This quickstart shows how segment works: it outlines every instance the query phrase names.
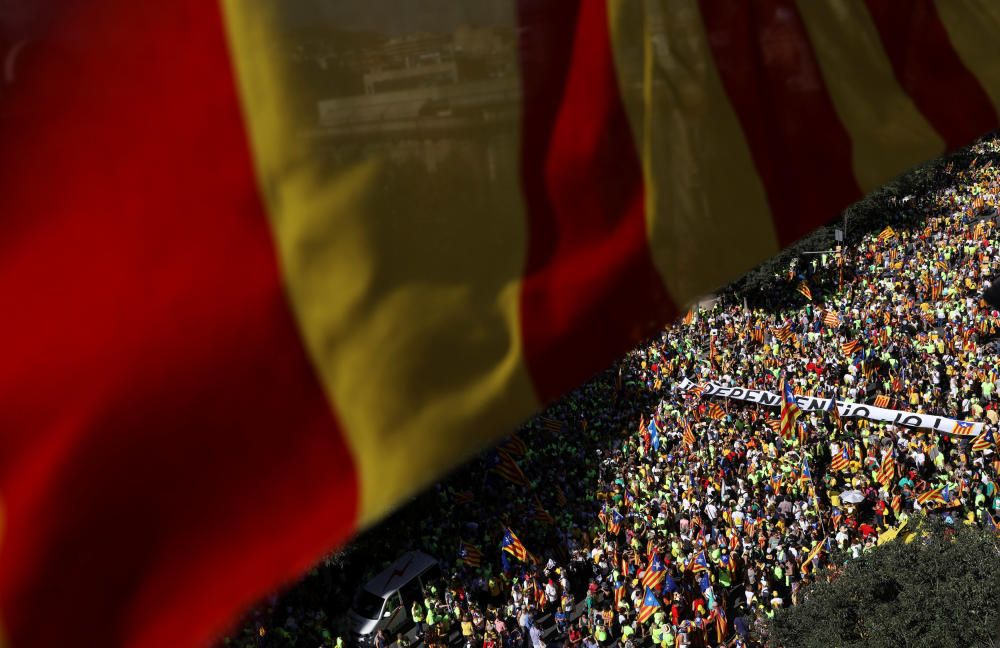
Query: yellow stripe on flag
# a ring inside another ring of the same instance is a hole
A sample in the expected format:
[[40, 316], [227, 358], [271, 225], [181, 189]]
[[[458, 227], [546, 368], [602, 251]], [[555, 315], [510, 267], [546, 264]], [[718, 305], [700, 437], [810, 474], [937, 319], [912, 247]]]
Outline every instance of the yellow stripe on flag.
[[797, 6], [810, 38], [825, 82], [838, 115], [851, 137], [853, 170], [862, 190], [869, 193], [913, 164], [939, 156], [945, 149], [944, 141], [923, 116], [897, 80], [870, 15], [862, 3], [840, 0], [825, 2], [797, 0]]
[[[976, 77], [998, 113], [1000, 113], [1000, 39], [996, 38], [1000, 31], [1000, 5], [994, 0], [971, 0], [959, 2], [937, 0], [935, 4], [942, 23], [949, 36], [953, 48], [969, 71]], [[954, 100], [961, 101], [960, 97]]]
[[[623, 98], [642, 156], [646, 187], [647, 225], [654, 261], [676, 304], [684, 306], [740, 275], [778, 251], [778, 243], [765, 193], [740, 125], [715, 68], [697, 3], [693, 0], [682, 0], [666, 4], [608, 0], [616, 67]], [[635, 47], [636, 42], [646, 42], [646, 47]]]
[[[284, 5], [225, 0], [225, 12], [260, 183], [265, 192], [288, 293], [307, 348], [346, 431], [360, 476], [360, 527], [369, 524], [487, 442], [490, 432], [526, 418], [538, 405], [522, 356], [519, 317], [519, 289], [526, 251], [526, 223], [520, 183], [520, 109], [517, 78], [464, 88], [458, 84], [372, 93], [323, 104], [330, 121], [311, 133], [299, 105], [316, 96], [279, 50], [281, 44], [275, 34]], [[462, 115], [420, 113], [445, 91], [467, 93], [456, 98], [466, 100], [478, 92], [507, 97], [510, 110], [488, 124], [443, 133], [420, 131], [429, 121], [445, 129]], [[514, 5], [510, 4], [499, 28], [515, 31]], [[518, 70], [517, 47], [508, 48], [509, 68]]]

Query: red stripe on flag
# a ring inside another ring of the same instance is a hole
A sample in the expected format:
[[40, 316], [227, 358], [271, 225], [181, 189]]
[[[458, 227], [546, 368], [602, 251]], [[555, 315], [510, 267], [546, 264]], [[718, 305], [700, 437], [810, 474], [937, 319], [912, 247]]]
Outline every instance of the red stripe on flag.
[[7, 302], [1, 326], [6, 343], [0, 368], [0, 495], [6, 510], [0, 548], [0, 623], [12, 646], [27, 648], [65, 644], [88, 647], [205, 645], [244, 606], [307, 567], [320, 553], [347, 537], [354, 525], [357, 494], [353, 463], [303, 346], [285, 298], [269, 229], [254, 176], [217, 3], [189, 0], [152, 4], [118, 0], [34, 6], [48, 23], [19, 61], [17, 81], [0, 99], [0, 207], [6, 230], [0, 262], [0, 291]]
[[763, 0], [759, 2], [730, 2], [726, 0], [701, 0], [701, 11], [718, 71], [747, 138], [755, 164], [766, 190], [780, 244], [786, 246], [813, 230], [862, 195], [853, 173], [850, 137], [837, 115], [828, 93], [805, 29], [793, 0]]
[[997, 126], [998, 120], [996, 112], [989, 98], [974, 75], [968, 70], [955, 51], [933, 1], [926, 0], [903, 2], [887, 0], [865, 0], [880, 35], [881, 40], [899, 82], [934, 128], [944, 138], [948, 149], [955, 149], [966, 145]]
[[642, 168], [618, 87], [612, 56], [606, 2], [542, 2], [523, 0], [518, 4], [524, 90], [523, 105], [522, 181], [528, 209], [529, 241], [521, 304], [524, 351], [540, 399], [549, 401], [581, 382], [678, 313], [661, 282], [648, 248]]

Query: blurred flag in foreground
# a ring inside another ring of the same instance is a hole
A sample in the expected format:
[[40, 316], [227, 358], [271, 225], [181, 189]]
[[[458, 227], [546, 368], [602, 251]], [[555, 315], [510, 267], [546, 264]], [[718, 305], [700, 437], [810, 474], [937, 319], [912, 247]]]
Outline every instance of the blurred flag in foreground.
[[793, 242], [897, 173], [996, 128], [1000, 80], [1000, 5], [990, 3], [677, 0], [670, 2], [492, 0], [456, 3], [211, 1], [37, 0], [0, 8], [0, 212], [4, 220], [0, 272], [5, 346], [0, 371], [0, 643], [29, 648], [72, 642], [75, 646], [197, 646], [219, 635], [244, 608], [563, 393], [580, 383], [711, 291]]

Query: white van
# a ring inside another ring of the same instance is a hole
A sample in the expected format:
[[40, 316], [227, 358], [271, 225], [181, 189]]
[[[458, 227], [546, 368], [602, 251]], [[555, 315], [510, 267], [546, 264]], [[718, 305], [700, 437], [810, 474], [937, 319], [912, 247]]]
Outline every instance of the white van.
[[348, 616], [352, 638], [359, 643], [366, 643], [372, 639], [377, 631], [384, 628], [391, 641], [397, 633], [407, 627], [411, 621], [409, 611], [414, 601], [419, 601], [423, 607], [424, 588], [442, 576], [437, 560], [426, 554], [416, 551], [412, 551], [402, 556], [365, 585], [357, 593]]

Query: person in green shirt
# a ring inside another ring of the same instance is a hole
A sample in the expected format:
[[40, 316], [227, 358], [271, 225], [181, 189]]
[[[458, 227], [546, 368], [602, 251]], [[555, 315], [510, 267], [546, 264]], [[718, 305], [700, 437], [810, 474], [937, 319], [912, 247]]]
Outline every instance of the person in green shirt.
[[415, 600], [411, 608], [411, 617], [416, 628], [417, 635], [421, 636], [423, 632], [424, 612], [420, 603]]

